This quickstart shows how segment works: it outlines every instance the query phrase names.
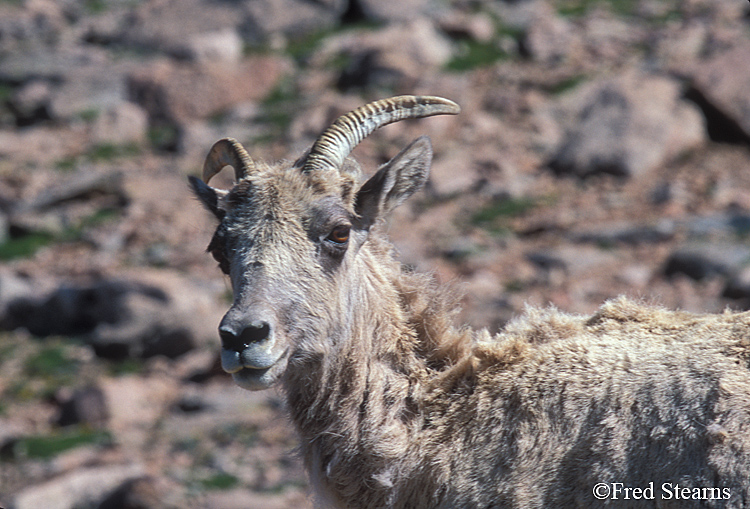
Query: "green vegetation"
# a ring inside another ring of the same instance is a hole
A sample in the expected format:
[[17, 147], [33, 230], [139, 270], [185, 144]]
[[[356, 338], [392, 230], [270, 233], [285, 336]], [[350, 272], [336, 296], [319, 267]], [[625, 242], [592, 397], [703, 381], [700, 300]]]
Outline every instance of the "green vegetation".
[[301, 98], [294, 82], [291, 78], [283, 78], [277, 85], [261, 103], [261, 112], [258, 120], [268, 127], [267, 132], [253, 140], [255, 143], [267, 143], [284, 136], [288, 130], [295, 116], [298, 112]]
[[375, 29], [383, 25], [381, 23], [365, 21], [363, 21], [321, 30], [310, 31], [299, 36], [291, 37], [285, 48], [285, 52], [295, 60], [298, 64], [303, 65], [320, 49], [324, 40], [337, 34], [352, 32], [364, 32]]
[[202, 487], [207, 490], [227, 490], [233, 488], [239, 483], [239, 479], [235, 476], [224, 472], [219, 472], [212, 476], [201, 480], [199, 482]]
[[539, 206], [548, 204], [555, 199], [551, 197], [520, 197], [518, 198], [506, 198], [493, 201], [474, 212], [470, 218], [470, 222], [473, 226], [481, 228], [496, 235], [504, 235], [510, 233], [510, 219], [521, 216], [533, 209]]
[[485, 67], [491, 65], [500, 60], [508, 58], [508, 54], [495, 42], [490, 42], [486, 43], [470, 40], [460, 41], [460, 46], [459, 55], [452, 58], [446, 65], [446, 70], [456, 72], [462, 72], [481, 67]]
[[288, 43], [286, 47], [286, 53], [294, 59], [298, 63], [303, 63], [318, 50], [322, 43], [326, 38], [335, 32], [332, 30], [317, 30], [319, 31], [309, 32], [301, 36], [292, 38]]
[[556, 83], [550, 88], [549, 92], [553, 95], [560, 95], [573, 89], [577, 87], [583, 83], [587, 80], [587, 76], [583, 74], [577, 74], [566, 78]]
[[55, 166], [58, 170], [65, 171], [71, 171], [82, 162], [90, 162], [94, 163], [111, 162], [118, 159], [136, 156], [141, 153], [141, 148], [138, 144], [132, 143], [124, 144], [102, 143], [91, 146], [86, 153], [78, 156], [67, 157], [56, 162]]
[[498, 222], [498, 220], [505, 218], [518, 216], [537, 206], [537, 200], [530, 197], [522, 197], [520, 198], [510, 198], [497, 200], [480, 209], [472, 215], [471, 221], [475, 226], [484, 227]]
[[23, 376], [19, 377], [3, 391], [2, 398], [8, 400], [27, 401], [49, 397], [62, 387], [70, 387], [75, 385], [79, 377], [79, 370], [82, 362], [76, 358], [74, 354], [75, 345], [57, 340], [49, 340], [49, 342], [45, 341], [39, 349], [24, 359], [23, 364]]
[[523, 30], [507, 26], [499, 17], [493, 15], [495, 30], [495, 36], [491, 41], [482, 42], [471, 39], [458, 40], [459, 48], [458, 53], [446, 64], [445, 70], [455, 72], [462, 72], [477, 68], [486, 67], [503, 60], [507, 59], [512, 57], [503, 47], [502, 41], [509, 39], [515, 40], [518, 45], [523, 37]]
[[48, 245], [54, 241], [54, 235], [44, 232], [33, 232], [15, 238], [11, 238], [0, 244], [0, 261], [7, 261], [18, 258], [24, 258], [29, 257], [36, 253], [39, 249]]
[[46, 345], [38, 352], [27, 359], [24, 366], [24, 370], [27, 375], [31, 377], [60, 378], [65, 378], [76, 373], [79, 364], [77, 360], [71, 358], [69, 349], [65, 346], [61, 344]]
[[179, 138], [179, 133], [177, 127], [171, 124], [165, 124], [155, 125], [149, 128], [147, 135], [151, 147], [156, 150], [169, 151], [174, 150], [177, 145]]
[[0, 102], [4, 102], [8, 100], [12, 97], [14, 91], [14, 87], [7, 83], [0, 83]]
[[93, 146], [86, 154], [86, 158], [93, 162], [106, 162], [125, 157], [132, 157], [138, 155], [141, 151], [140, 147], [136, 144], [133, 143], [121, 145], [109, 143], [101, 143]]
[[93, 445], [98, 446], [110, 446], [113, 442], [113, 438], [109, 432], [102, 430], [93, 430], [82, 428], [45, 435], [32, 435], [24, 437], [14, 443], [7, 459], [25, 459], [46, 460], [54, 457], [68, 450], [83, 446]]
[[640, 0], [561, 0], [557, 2], [557, 9], [560, 14], [567, 17], [581, 17], [597, 6], [606, 6], [616, 15], [629, 17], [634, 16], [637, 12]]
[[118, 361], [113, 361], [108, 365], [109, 367], [108, 372], [113, 376], [117, 377], [143, 373], [145, 366], [143, 361], [139, 359], [130, 358], [126, 358]]
[[82, 111], [77, 115], [81, 120], [85, 122], [90, 123], [94, 121], [99, 117], [101, 113], [99, 109], [95, 108], [90, 108]]
[[58, 233], [39, 231], [26, 232], [12, 236], [4, 242], [0, 243], [0, 261], [7, 261], [19, 258], [31, 257], [40, 249], [53, 243], [72, 242], [81, 240], [85, 231], [90, 228], [112, 221], [120, 215], [116, 209], [105, 208], [97, 211], [81, 220], [78, 224], [69, 227]]
[[89, 14], [100, 14], [104, 13], [107, 9], [107, 2], [103, 0], [85, 0], [84, 5], [85, 9], [87, 10]]

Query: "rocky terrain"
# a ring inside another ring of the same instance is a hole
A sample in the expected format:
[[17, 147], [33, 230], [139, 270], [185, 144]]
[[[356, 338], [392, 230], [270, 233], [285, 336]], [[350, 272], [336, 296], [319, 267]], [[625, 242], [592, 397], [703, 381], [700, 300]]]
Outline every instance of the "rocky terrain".
[[[750, 3], [742, 0], [65, 0], [1, 0], [0, 15], [0, 507], [17, 509], [276, 508], [312, 506], [279, 394], [241, 392], [219, 368], [217, 324], [231, 301], [231, 289], [205, 250], [214, 224], [187, 189], [186, 176], [198, 173], [210, 145], [225, 135], [239, 139], [256, 159], [296, 158], [337, 115], [375, 98], [406, 93], [440, 95], [462, 104], [462, 114], [393, 124], [370, 136], [353, 153], [370, 172], [418, 135], [430, 135], [436, 154], [428, 188], [398, 210], [389, 230], [404, 263], [466, 290], [462, 321], [496, 331], [529, 303], [588, 314], [604, 300], [622, 293], [697, 313], [750, 308], [750, 41]], [[212, 183], [229, 187], [232, 177], [226, 171]]]

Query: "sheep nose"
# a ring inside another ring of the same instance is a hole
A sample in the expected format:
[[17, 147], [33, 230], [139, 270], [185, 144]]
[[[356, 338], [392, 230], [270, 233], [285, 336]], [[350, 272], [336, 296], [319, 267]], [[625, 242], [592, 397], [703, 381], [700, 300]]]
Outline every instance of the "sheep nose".
[[235, 327], [228, 324], [224, 324], [220, 326], [219, 330], [222, 346], [224, 349], [241, 353], [253, 343], [259, 343], [267, 339], [270, 333], [270, 326], [266, 321], [255, 324]]

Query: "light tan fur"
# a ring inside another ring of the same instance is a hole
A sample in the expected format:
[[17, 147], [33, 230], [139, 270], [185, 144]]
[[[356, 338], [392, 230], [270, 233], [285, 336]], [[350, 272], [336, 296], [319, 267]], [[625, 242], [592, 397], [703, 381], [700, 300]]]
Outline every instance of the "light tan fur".
[[[236, 297], [225, 323], [269, 323], [270, 338], [258, 342], [280, 359], [267, 371], [244, 368], [233, 375], [239, 384], [258, 389], [280, 382], [301, 441], [301, 452], [321, 507], [499, 507], [517, 508], [610, 507], [750, 507], [750, 312], [698, 315], [661, 309], [622, 298], [607, 302], [592, 316], [569, 315], [554, 309], [528, 309], [496, 335], [453, 326], [458, 297], [428, 276], [403, 270], [383, 230], [385, 215], [424, 182], [403, 182], [414, 177], [406, 166], [430, 161], [429, 142], [417, 142], [383, 168], [378, 175], [395, 175], [395, 187], [369, 182], [377, 201], [364, 192], [352, 161], [350, 171], [303, 174], [289, 162], [265, 167], [218, 200], [221, 223], [211, 249], [228, 267]], [[654, 499], [595, 499], [593, 489], [597, 483], [618, 483], [631, 488], [654, 488]], [[335, 225], [348, 221], [352, 224], [351, 238], [343, 251], [324, 238]], [[663, 484], [702, 490], [711, 499], [669, 499]], [[211, 207], [206, 185], [193, 182], [198, 195]]]

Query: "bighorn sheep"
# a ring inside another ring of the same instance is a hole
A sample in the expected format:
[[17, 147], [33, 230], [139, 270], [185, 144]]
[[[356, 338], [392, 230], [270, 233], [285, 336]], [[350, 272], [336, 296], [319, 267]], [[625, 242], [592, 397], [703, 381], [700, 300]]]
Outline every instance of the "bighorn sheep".
[[[460, 112], [456, 103], [436, 97], [401, 96], [368, 104], [337, 119], [299, 160], [268, 165], [251, 159], [239, 143], [229, 137], [216, 143], [207, 157], [202, 180], [190, 179], [196, 195], [220, 221], [208, 249], [231, 280], [235, 300], [219, 326], [222, 366], [241, 387], [257, 391], [280, 383], [302, 443], [301, 451], [318, 499], [323, 506], [350, 507], [750, 507], [750, 312], [702, 316], [650, 307], [622, 298], [607, 302], [592, 316], [575, 316], [552, 309], [529, 309], [497, 335], [451, 326], [458, 299], [427, 276], [403, 270], [384, 234], [384, 218], [425, 183], [432, 156], [429, 139], [419, 137], [361, 185], [359, 165], [347, 156], [359, 142], [377, 128], [397, 120]], [[206, 183], [227, 164], [235, 169], [236, 185], [229, 191], [214, 189]]]

